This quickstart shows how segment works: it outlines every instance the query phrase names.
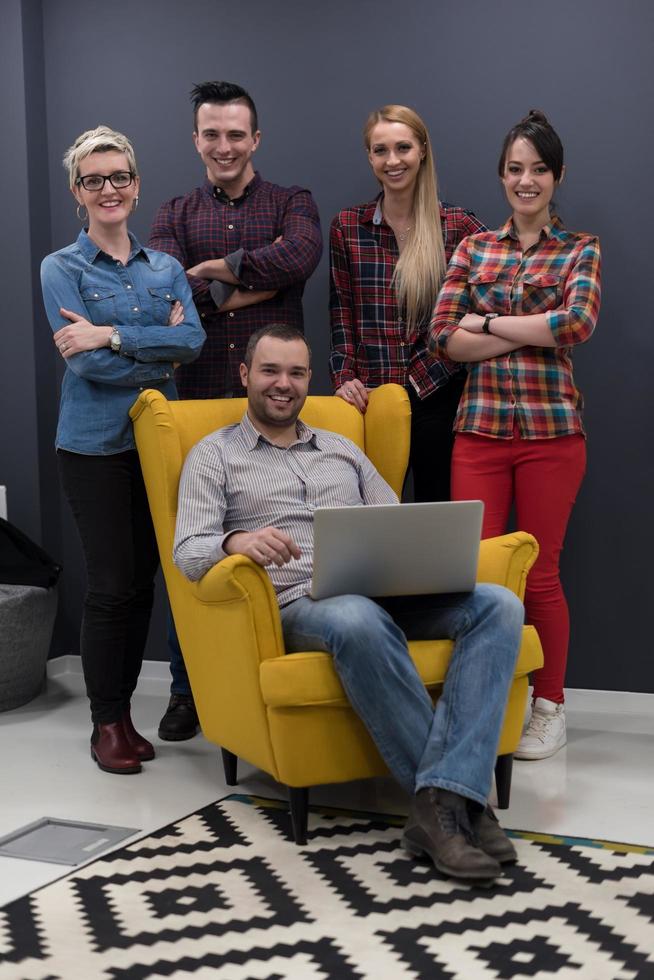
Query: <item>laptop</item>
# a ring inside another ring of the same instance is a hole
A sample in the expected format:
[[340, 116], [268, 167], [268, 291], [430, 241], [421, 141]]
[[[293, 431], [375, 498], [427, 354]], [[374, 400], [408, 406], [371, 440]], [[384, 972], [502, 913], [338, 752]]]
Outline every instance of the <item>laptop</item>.
[[480, 500], [389, 505], [378, 505], [332, 508], [317, 508], [314, 515], [314, 566], [310, 596], [315, 599], [347, 594], [357, 594], [371, 597], [468, 592], [475, 587], [484, 504]]

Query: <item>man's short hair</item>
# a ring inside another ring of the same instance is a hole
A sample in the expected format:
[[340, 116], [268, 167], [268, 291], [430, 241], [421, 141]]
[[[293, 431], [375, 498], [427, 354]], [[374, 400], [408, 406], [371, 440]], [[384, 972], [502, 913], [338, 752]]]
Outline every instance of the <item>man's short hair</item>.
[[208, 103], [214, 104], [239, 103], [246, 105], [250, 112], [252, 134], [258, 131], [258, 119], [255, 103], [247, 91], [237, 84], [224, 81], [209, 81], [195, 84], [190, 94], [194, 110], [194, 131], [197, 132], [197, 116], [199, 107], [203, 104]]
[[311, 349], [303, 333], [295, 327], [289, 325], [284, 323], [273, 323], [261, 327], [254, 331], [249, 338], [244, 355], [244, 362], [248, 369], [251, 367], [255, 350], [260, 340], [264, 337], [270, 337], [287, 342], [300, 340], [306, 345], [310, 364], [312, 355]]

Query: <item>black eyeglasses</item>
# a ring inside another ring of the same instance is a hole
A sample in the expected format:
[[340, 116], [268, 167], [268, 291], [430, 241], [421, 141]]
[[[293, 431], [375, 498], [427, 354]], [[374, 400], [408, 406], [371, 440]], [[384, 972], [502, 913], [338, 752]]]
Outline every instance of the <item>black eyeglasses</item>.
[[90, 191], [101, 191], [104, 187], [106, 181], [108, 180], [115, 189], [121, 189], [129, 186], [132, 182], [136, 174], [130, 171], [117, 171], [109, 175], [105, 176], [97, 174], [92, 174], [77, 178], [76, 185], [82, 185], [85, 190]]

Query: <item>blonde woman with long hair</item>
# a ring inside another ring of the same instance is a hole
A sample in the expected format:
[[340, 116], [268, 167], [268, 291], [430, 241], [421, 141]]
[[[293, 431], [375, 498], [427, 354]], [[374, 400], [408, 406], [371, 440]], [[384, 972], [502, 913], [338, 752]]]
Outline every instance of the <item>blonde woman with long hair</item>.
[[433, 154], [427, 127], [414, 110], [400, 105], [388, 105], [371, 113], [364, 128], [364, 140], [372, 171], [381, 186], [381, 192], [372, 202], [342, 210], [332, 221], [330, 236], [331, 377], [335, 394], [366, 412], [368, 390], [389, 382], [402, 384], [409, 393], [412, 411], [411, 459], [416, 501], [448, 499], [453, 421], [465, 380], [465, 372], [454, 362], [433, 361], [427, 350], [428, 327], [434, 303], [443, 280], [448, 262], [460, 241], [468, 235], [485, 230], [472, 212], [439, 202]]

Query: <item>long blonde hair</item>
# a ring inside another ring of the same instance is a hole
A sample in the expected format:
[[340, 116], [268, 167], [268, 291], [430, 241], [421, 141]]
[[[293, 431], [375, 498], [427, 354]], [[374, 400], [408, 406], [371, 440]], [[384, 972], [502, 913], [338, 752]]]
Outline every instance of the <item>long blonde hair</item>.
[[404, 311], [407, 324], [407, 333], [410, 337], [423, 321], [431, 316], [432, 310], [446, 271], [446, 261], [441, 222], [434, 159], [429, 135], [425, 124], [415, 111], [405, 106], [391, 104], [374, 111], [369, 115], [364, 128], [364, 143], [369, 153], [372, 129], [381, 121], [401, 123], [410, 128], [420, 145], [424, 147], [424, 154], [415, 185], [413, 204], [413, 227], [396, 265], [392, 280], [399, 308]]

